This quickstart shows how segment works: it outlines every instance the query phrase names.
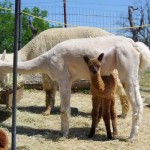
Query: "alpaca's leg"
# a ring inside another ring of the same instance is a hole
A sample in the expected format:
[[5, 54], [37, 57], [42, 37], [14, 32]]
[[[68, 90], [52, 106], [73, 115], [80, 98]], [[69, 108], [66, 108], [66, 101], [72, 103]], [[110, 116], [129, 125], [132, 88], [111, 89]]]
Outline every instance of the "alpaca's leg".
[[139, 89], [139, 85], [138, 74], [140, 62], [140, 56], [138, 52], [134, 50], [134, 49], [131, 45], [131, 50], [126, 50], [122, 49], [121, 51], [116, 51], [116, 58], [117, 68], [119, 75], [119, 77], [122, 82], [124, 86], [130, 102], [132, 107], [133, 114], [132, 119], [132, 126], [130, 136], [128, 140], [131, 141], [133, 141], [136, 137], [142, 119], [143, 109], [143, 101], [142, 101]]
[[89, 137], [93, 137], [94, 133], [95, 135], [95, 130], [97, 126], [98, 122], [99, 112], [100, 103], [99, 102], [98, 97], [92, 97], [92, 106], [93, 106], [91, 114], [92, 116], [92, 123], [90, 132]]
[[59, 89], [61, 101], [60, 107], [61, 117], [61, 131], [64, 137], [67, 137], [69, 133], [69, 125], [70, 109], [70, 105], [71, 89], [71, 84], [68, 80], [67, 78], [63, 78], [65, 79], [61, 79], [59, 82]]
[[122, 114], [121, 115], [117, 115], [119, 116], [117, 117], [126, 118], [127, 114], [129, 110], [129, 101], [124, 89], [122, 85], [118, 75], [118, 71], [116, 70], [114, 70], [113, 73], [114, 77], [115, 76], [117, 83], [115, 95], [116, 93], [119, 99], [120, 99], [122, 110]]
[[119, 116], [117, 117], [126, 118], [127, 114], [129, 110], [129, 101], [124, 89], [121, 83], [118, 83], [117, 86], [117, 93], [121, 103], [122, 110], [122, 114], [121, 115], [117, 115]]
[[128, 85], [126, 85], [126, 92], [129, 97], [129, 100], [131, 104], [133, 113], [132, 116], [132, 127], [131, 131], [130, 136], [128, 139], [128, 141], [132, 141], [136, 139], [135, 138], [138, 132], [140, 124], [141, 124], [143, 112], [143, 103], [140, 93], [139, 89], [139, 85], [138, 81], [136, 81], [133, 79], [132, 81], [131, 79]]
[[43, 88], [46, 94], [46, 98], [45, 101], [46, 107], [43, 113], [41, 114], [45, 115], [49, 115], [54, 106], [55, 102], [55, 98], [56, 92], [58, 88], [58, 86], [55, 80], [54, 82], [48, 75], [44, 74], [42, 74], [43, 86]]
[[50, 90], [47, 90], [45, 91], [46, 95], [46, 101], [45, 99], [46, 106], [45, 110], [42, 114], [45, 116], [50, 115], [50, 113], [54, 107], [55, 101], [56, 90], [52, 90], [54, 89]]
[[104, 99], [102, 103], [104, 104], [102, 104], [103, 114], [103, 118], [105, 125], [108, 139], [112, 139], [112, 136], [110, 126], [110, 101], [106, 99]]
[[125, 118], [126, 118], [127, 114], [129, 110], [129, 101], [126, 94], [124, 95], [123, 93], [121, 96], [120, 94], [120, 98], [122, 109], [122, 114], [118, 115], [118, 117]]
[[113, 99], [111, 99], [111, 103], [110, 110], [111, 117], [113, 130], [113, 134], [114, 136], [118, 135], [117, 128], [117, 120], [116, 122], [117, 117], [115, 107], [115, 98]]

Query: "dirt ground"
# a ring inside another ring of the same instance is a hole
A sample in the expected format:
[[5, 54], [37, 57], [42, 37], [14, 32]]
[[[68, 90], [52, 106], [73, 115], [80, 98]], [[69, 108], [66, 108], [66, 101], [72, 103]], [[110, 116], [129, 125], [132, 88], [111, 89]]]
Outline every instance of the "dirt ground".
[[[102, 119], [99, 124], [98, 129], [95, 136], [91, 139], [87, 138], [87, 136], [90, 130], [91, 122], [91, 118], [90, 114], [91, 108], [91, 95], [87, 94], [77, 93], [72, 93], [71, 104], [72, 115], [70, 121], [70, 134], [68, 139], [62, 138], [60, 132], [60, 124], [59, 105], [60, 103], [59, 94], [57, 91], [56, 102], [56, 107], [51, 116], [45, 116], [41, 115], [44, 108], [45, 102], [45, 96], [43, 91], [33, 90], [25, 90], [24, 92], [23, 99], [17, 105], [17, 150], [100, 150], [146, 150], [150, 150], [150, 108], [146, 106], [144, 108], [144, 112], [142, 124], [136, 141], [132, 143], [125, 142], [125, 140], [129, 135], [131, 127], [131, 108], [126, 119], [118, 118], [117, 123], [118, 121], [118, 128], [119, 136], [117, 140], [107, 140], [106, 135], [105, 128]], [[10, 142], [9, 149], [11, 145], [11, 123], [12, 117], [0, 124], [0, 126], [6, 130], [9, 135]], [[119, 114], [121, 113], [121, 109], [119, 100], [116, 100], [116, 105], [117, 113]], [[146, 95], [150, 95], [147, 91]], [[143, 92], [142, 95], [145, 95]]]

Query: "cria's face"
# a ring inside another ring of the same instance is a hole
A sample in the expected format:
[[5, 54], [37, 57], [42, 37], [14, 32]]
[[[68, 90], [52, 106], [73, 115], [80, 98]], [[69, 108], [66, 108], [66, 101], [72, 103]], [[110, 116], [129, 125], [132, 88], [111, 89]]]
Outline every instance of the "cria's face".
[[90, 60], [88, 64], [89, 69], [92, 74], [96, 74], [100, 71], [100, 67], [101, 65], [99, 61], [95, 59], [94, 60]]
[[101, 53], [97, 59], [95, 58], [91, 58], [91, 59], [86, 55], [83, 56], [83, 58], [88, 67], [91, 74], [92, 75], [94, 75], [100, 72], [101, 64], [102, 58], [103, 60], [104, 53]]

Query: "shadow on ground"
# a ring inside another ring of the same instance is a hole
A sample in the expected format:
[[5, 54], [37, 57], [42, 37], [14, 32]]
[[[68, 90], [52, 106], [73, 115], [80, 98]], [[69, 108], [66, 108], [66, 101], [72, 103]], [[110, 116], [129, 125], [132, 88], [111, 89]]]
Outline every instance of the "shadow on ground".
[[[51, 140], [55, 142], [62, 140], [64, 140], [67, 138], [63, 138], [61, 132], [58, 130], [39, 129], [30, 128], [30, 127], [17, 126], [17, 135], [26, 135], [30, 137], [33, 136], [38, 138], [40, 138], [38, 137], [43, 138], [47, 140]], [[70, 133], [68, 137], [70, 139], [76, 138], [80, 140], [84, 140], [97, 141], [110, 141], [107, 138], [106, 134], [104, 134], [96, 133], [92, 138], [88, 138], [88, 135], [90, 131], [90, 128], [70, 128]], [[10, 131], [8, 132], [12, 132], [12, 128], [8, 126], [2, 124], [1, 126], [4, 128], [8, 128], [6, 129]], [[118, 140], [121, 141], [125, 141], [125, 138], [121, 137], [118, 137]]]
[[[21, 106], [16, 108], [20, 111], [26, 111], [32, 113], [41, 114], [45, 108], [46, 107], [37, 106], [33, 106], [21, 107]], [[85, 117], [89, 117], [90, 115], [90, 113], [86, 113], [84, 112], [78, 111], [78, 108], [72, 107], [71, 108], [71, 116], [78, 116], [79, 115]], [[52, 115], [56, 115], [60, 114], [60, 107], [54, 107], [52, 111], [51, 112]]]
[[10, 109], [5, 108], [7, 107], [1, 107], [0, 105], [0, 123], [6, 120], [10, 117], [11, 117], [12, 113], [12, 110]]

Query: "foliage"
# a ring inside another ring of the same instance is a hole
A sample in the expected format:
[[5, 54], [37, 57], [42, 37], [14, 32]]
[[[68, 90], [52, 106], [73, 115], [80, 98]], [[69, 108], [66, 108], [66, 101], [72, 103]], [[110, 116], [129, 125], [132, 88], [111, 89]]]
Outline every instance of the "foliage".
[[[11, 52], [13, 51], [14, 37], [14, 13], [8, 10], [1, 10], [0, 8], [0, 53], [2, 53], [5, 48], [8, 51], [6, 52]], [[58, 27], [62, 27], [60, 26], [54, 26], [48, 23], [48, 22], [41, 19], [39, 19], [27, 16], [28, 15], [23, 14], [22, 17], [22, 46], [23, 46], [29, 42], [32, 38], [32, 33], [29, 27], [29, 20], [31, 20], [33, 25], [38, 31], [38, 33], [49, 28]], [[27, 8], [24, 8], [22, 11], [33, 15], [36, 16], [43, 18], [47, 17], [48, 13], [48, 12], [44, 10], [40, 10], [40, 8], [36, 7], [35, 7], [31, 9]], [[4, 8], [13, 8], [13, 5], [10, 0], [5, 0], [4, 2], [0, 2], [0, 6]]]
[[[13, 23], [14, 25], [14, 15], [10, 12], [12, 11], [6, 10], [1, 10], [0, 8], [0, 53], [3, 52], [4, 49], [11, 50], [12, 50], [13, 44], [13, 34], [14, 34], [13, 32], [14, 28]], [[4, 8], [12, 8], [13, 4], [8, 0], [6, 0], [2, 3], [3, 2], [0, 2], [0, 6]]]
[[[140, 25], [140, 21], [142, 17], [143, 13], [144, 15], [144, 24], [150, 24], [150, 2], [147, 0], [143, 1], [141, 0], [137, 0], [133, 5], [132, 7], [136, 9], [133, 12], [133, 19], [132, 21], [134, 22], [135, 26], [139, 26]], [[145, 43], [146, 45], [150, 46], [150, 28], [149, 26], [145, 26], [147, 27], [144, 27], [139, 31], [138, 36], [139, 41], [141, 41]], [[123, 21], [121, 22], [118, 21], [118, 24], [123, 27], [130, 27], [129, 20], [130, 19], [126, 16], [125, 16]], [[120, 34], [124, 34], [124, 35], [132, 38], [133, 36], [130, 29], [126, 29], [126, 30], [119, 31], [118, 33]]]
[[[31, 19], [31, 18], [26, 15], [23, 14], [22, 19], [22, 38], [23, 36], [22, 42], [24, 46], [26, 43], [32, 39], [32, 33], [28, 25], [29, 25], [28, 20]], [[40, 32], [49, 28], [49, 23], [43, 20], [38, 19], [36, 18], [32, 18], [32, 23], [34, 27], [38, 29], [38, 33], [40, 33]], [[22, 11], [30, 14], [31, 14], [35, 16], [38, 16], [42, 18], [47, 17], [47, 11], [39, 11], [41, 10], [37, 7], [34, 7], [34, 8], [30, 10], [31, 9], [26, 8]]]

